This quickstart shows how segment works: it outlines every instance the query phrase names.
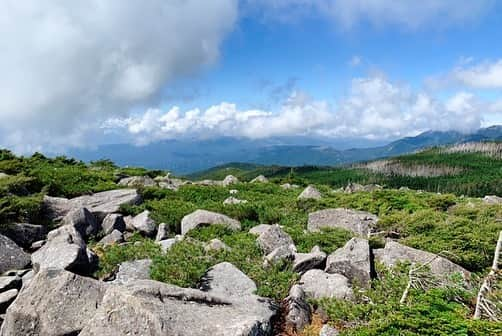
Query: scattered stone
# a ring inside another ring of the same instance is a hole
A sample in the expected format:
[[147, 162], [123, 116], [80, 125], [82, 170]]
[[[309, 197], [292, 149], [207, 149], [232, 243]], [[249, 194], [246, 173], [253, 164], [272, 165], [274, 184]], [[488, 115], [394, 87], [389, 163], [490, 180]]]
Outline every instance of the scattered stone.
[[47, 235], [47, 231], [46, 226], [23, 223], [17, 223], [13, 224], [9, 224], [3, 234], [8, 237], [13, 241], [19, 246], [23, 248], [30, 248], [33, 242], [45, 239]]
[[83, 239], [86, 239], [98, 232], [98, 224], [94, 216], [88, 209], [84, 208], [77, 208], [70, 211], [62, 220], [62, 224], [67, 226], [71, 226], [75, 228], [77, 232], [79, 232]]
[[240, 182], [239, 181], [236, 177], [232, 175], [227, 175], [222, 182], [222, 185], [226, 187], [232, 184], [236, 184]]
[[389, 267], [395, 266], [398, 262], [409, 262], [419, 264], [427, 264], [432, 274], [438, 277], [445, 277], [459, 272], [466, 279], [470, 279], [470, 272], [458, 265], [452, 262], [447, 259], [432, 253], [420, 250], [403, 245], [393, 241], [388, 241], [383, 249], [374, 249], [373, 251], [376, 261], [380, 262]]
[[109, 234], [102, 238], [98, 243], [99, 244], [104, 246], [113, 245], [117, 244], [122, 243], [125, 241], [122, 232], [118, 231], [119, 230], [114, 230]]
[[330, 273], [336, 273], [341, 274], [348, 278], [351, 283], [356, 283], [362, 286], [367, 286], [370, 284], [371, 276], [370, 249], [367, 239], [353, 238], [347, 242], [344, 247], [338, 249], [330, 255], [329, 255], [327, 259], [325, 272]]
[[164, 177], [156, 177], [155, 180], [157, 181], [160, 188], [167, 189], [175, 191], [179, 190], [180, 187], [187, 184], [191, 184], [191, 182], [175, 178], [170, 178], [168, 174]]
[[266, 224], [260, 224], [256, 226], [255, 226], [249, 230], [249, 233], [255, 235], [260, 235], [264, 232], [268, 230], [271, 226], [272, 225]]
[[483, 203], [488, 204], [502, 204], [502, 197], [500, 197], [493, 195], [488, 195], [483, 198]]
[[57, 336], [78, 335], [83, 326], [94, 316], [102, 300], [107, 285], [102, 282], [61, 270], [42, 270], [34, 277], [28, 287], [24, 287], [20, 294], [7, 311], [2, 329], [2, 336], [34, 335], [47, 336]]
[[151, 178], [148, 176], [131, 176], [133, 177], [128, 177], [121, 179], [118, 183], [119, 185], [124, 186], [137, 188], [142, 187], [152, 187], [157, 185], [155, 181]]
[[[213, 269], [212, 279], [208, 284], [209, 292], [175, 286], [150, 280], [139, 280], [121, 287], [113, 286], [108, 290], [98, 311], [78, 336], [113, 335], [139, 335], [162, 336], [166, 335], [189, 336], [205, 336], [209, 335], [232, 336], [261, 336], [270, 335], [272, 330], [272, 319], [276, 313], [275, 307], [270, 300], [250, 294], [251, 284], [242, 273], [238, 275], [228, 265], [220, 266], [216, 265]], [[220, 278], [226, 282], [217, 284]], [[220, 272], [225, 274], [224, 278], [219, 276]], [[228, 283], [229, 278], [234, 281]]]
[[350, 183], [342, 190], [346, 193], [365, 192], [370, 192], [383, 189], [383, 187], [377, 184], [362, 185], [357, 183]]
[[309, 214], [307, 229], [312, 232], [317, 232], [324, 228], [339, 228], [344, 229], [365, 237], [372, 231], [378, 221], [378, 217], [368, 212], [341, 208], [331, 209], [320, 210]]
[[161, 247], [161, 248], [164, 253], [170, 250], [173, 245], [178, 241], [176, 238], [172, 238], [163, 240], [157, 242]]
[[109, 214], [105, 216], [101, 225], [103, 233], [107, 235], [114, 231], [114, 230], [118, 230], [120, 232], [124, 232], [126, 228], [126, 225], [123, 216], [120, 214], [112, 213], [114, 214]]
[[225, 297], [226, 296], [235, 296], [252, 295], [257, 289], [256, 284], [241, 271], [232, 264], [228, 262], [222, 262], [210, 268], [200, 281], [202, 290], [214, 295]]
[[249, 182], [252, 183], [268, 183], [269, 181], [264, 175], [260, 175], [258, 176]]
[[228, 198], [224, 200], [223, 204], [226, 205], [233, 205], [246, 203], [249, 201], [245, 200], [241, 200], [234, 197], [228, 197]]
[[167, 224], [163, 223], [162, 223], [158, 225], [156, 239], [157, 242], [160, 241], [167, 239], [169, 236], [169, 229]]
[[94, 260], [90, 261], [86, 245], [79, 232], [72, 226], [63, 226], [55, 230], [49, 232], [47, 242], [44, 246], [31, 255], [32, 264], [36, 272], [46, 269], [68, 270], [80, 274], [87, 274], [95, 267]]
[[215, 238], [216, 239], [211, 239], [204, 247], [204, 248], [206, 252], [213, 251], [220, 251], [224, 250], [229, 251], [232, 249], [229, 247], [224, 243], [220, 240]]
[[275, 224], [276, 225], [271, 225], [268, 229], [261, 233], [257, 240], [258, 244], [265, 254], [269, 254], [270, 253], [279, 247], [285, 246], [291, 250], [291, 252], [296, 252], [296, 248], [292, 239], [287, 233], [283, 231], [279, 225]]
[[346, 277], [339, 274], [328, 274], [321, 270], [314, 269], [308, 271], [301, 277], [300, 282], [303, 289], [309, 298], [313, 298], [317, 299], [324, 298], [333, 298], [349, 300], [353, 298], [353, 292]]
[[41, 240], [39, 241], [33, 242], [30, 247], [31, 252], [32, 251], [35, 251], [41, 248], [46, 242], [46, 240]]
[[233, 230], [240, 230], [241, 226], [240, 222], [227, 216], [217, 213], [205, 210], [197, 210], [192, 213], [184, 217], [181, 222], [181, 234], [184, 235], [189, 231], [200, 226], [220, 224], [225, 226]]
[[325, 324], [321, 329], [319, 335], [320, 336], [338, 336], [339, 334], [339, 333], [336, 329], [329, 325]]
[[286, 310], [287, 308], [287, 314], [285, 320], [287, 325], [291, 326], [295, 331], [300, 331], [307, 325], [311, 324], [311, 314], [312, 314], [310, 306], [306, 300], [306, 295], [303, 289], [300, 285], [293, 285], [290, 290], [288, 296], [285, 300]]
[[0, 314], [4, 314], [13, 301], [14, 301], [18, 294], [18, 290], [16, 289], [11, 289], [4, 292], [0, 293]]
[[143, 259], [137, 260], [124, 262], [120, 264], [118, 272], [115, 275], [115, 280], [111, 283], [122, 285], [137, 281], [138, 280], [146, 280], [150, 279], [150, 268], [152, 261], [151, 259]]
[[234, 195], [238, 193], [238, 190], [234, 189], [230, 189], [232, 190], [229, 190], [229, 193], [232, 195]]
[[12, 269], [23, 269], [30, 265], [30, 255], [26, 253], [13, 241], [9, 238], [0, 234], [0, 274]]
[[299, 186], [295, 184], [285, 183], [280, 185], [281, 188], [286, 190], [291, 189], [295, 189], [299, 187]]
[[267, 267], [276, 263], [282, 260], [293, 260], [294, 256], [294, 251], [292, 247], [294, 247], [294, 244], [293, 246], [289, 245], [283, 245], [276, 248], [271, 252], [264, 257], [264, 262], [262, 266]]
[[150, 217], [150, 211], [146, 210], [144, 211], [133, 218], [131, 224], [134, 228], [142, 234], [149, 237], [153, 237], [156, 233], [156, 226], [154, 221]]
[[314, 246], [310, 253], [295, 253], [294, 255], [293, 270], [298, 273], [302, 274], [312, 269], [322, 267], [326, 259], [326, 253], [322, 252], [318, 246]]
[[0, 293], [12, 289], [18, 289], [20, 288], [22, 284], [21, 277], [17, 275], [12, 275], [10, 276], [0, 276]]
[[320, 192], [313, 186], [308, 185], [310, 186], [306, 187], [298, 197], [298, 199], [311, 199], [318, 200], [322, 198], [322, 196]]

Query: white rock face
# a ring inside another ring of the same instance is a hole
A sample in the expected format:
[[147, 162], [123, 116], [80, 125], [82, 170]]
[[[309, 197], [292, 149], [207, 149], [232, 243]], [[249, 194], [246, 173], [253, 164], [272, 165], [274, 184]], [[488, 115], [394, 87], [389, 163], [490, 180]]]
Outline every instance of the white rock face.
[[488, 195], [483, 198], [483, 203], [488, 204], [502, 204], [502, 197], [500, 197], [493, 195]]
[[258, 176], [249, 182], [252, 183], [267, 183], [270, 181], [265, 177], [266, 176], [260, 175]]
[[336, 273], [341, 274], [348, 278], [351, 283], [356, 283], [361, 286], [367, 286], [370, 284], [371, 276], [370, 249], [368, 241], [366, 239], [358, 238], [352, 238], [341, 248], [329, 255], [327, 259], [325, 272], [330, 273]]
[[234, 184], [239, 183], [239, 181], [236, 177], [232, 175], [227, 175], [223, 181], [222, 180], [222, 185], [224, 186], [228, 186]]

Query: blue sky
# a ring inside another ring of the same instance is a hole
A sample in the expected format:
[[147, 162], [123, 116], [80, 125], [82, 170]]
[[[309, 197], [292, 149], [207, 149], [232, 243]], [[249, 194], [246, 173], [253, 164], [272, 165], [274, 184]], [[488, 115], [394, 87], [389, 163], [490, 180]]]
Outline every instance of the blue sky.
[[0, 16], [0, 85], [5, 89], [0, 92], [0, 145], [22, 152], [37, 150], [62, 150], [71, 146], [85, 147], [107, 143], [128, 142], [140, 145], [172, 138], [234, 136], [256, 138], [275, 136], [311, 136], [389, 140], [431, 129], [469, 131], [486, 125], [502, 123], [502, 0], [459, 1], [453, 0], [392, 1], [388, 0], [246, 0], [128, 1], [110, 0], [103, 4], [98, 0], [75, 3], [50, 0], [45, 2], [4, 0], [6, 8]]

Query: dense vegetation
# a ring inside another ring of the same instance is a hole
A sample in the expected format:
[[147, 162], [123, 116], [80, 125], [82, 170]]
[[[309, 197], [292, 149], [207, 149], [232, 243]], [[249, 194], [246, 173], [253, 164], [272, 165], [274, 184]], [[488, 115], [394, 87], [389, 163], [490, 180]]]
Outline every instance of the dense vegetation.
[[[307, 214], [318, 209], [344, 207], [368, 211], [379, 216], [378, 230], [397, 232], [401, 243], [435, 253], [447, 251], [451, 260], [475, 273], [473, 289], [462, 289], [454, 286], [426, 291], [412, 291], [406, 304], [399, 304], [399, 298], [406, 285], [407, 264], [391, 270], [381, 270], [379, 279], [374, 280], [370, 290], [355, 290], [357, 297], [355, 302], [328, 299], [311, 302], [327, 313], [330, 323], [339, 327], [344, 335], [494, 335], [502, 333], [501, 323], [471, 320], [478, 275], [482, 276], [490, 265], [501, 224], [502, 206], [484, 204], [478, 199], [455, 195], [392, 189], [352, 193], [337, 192], [332, 188], [343, 186], [349, 181], [374, 182], [397, 188], [403, 185], [431, 190], [450, 190], [459, 194], [483, 195], [486, 191], [499, 194], [502, 166], [499, 161], [473, 154], [444, 154], [443, 158], [433, 151], [398, 158], [405, 164], [428, 163], [462, 165], [466, 170], [465, 175], [423, 179], [378, 175], [355, 169], [334, 169], [309, 167], [293, 169], [278, 167], [241, 167], [230, 172], [244, 179], [250, 179], [260, 173], [272, 177], [277, 182], [290, 182], [300, 184], [315, 183], [324, 196], [320, 201], [297, 201], [301, 188], [283, 190], [278, 183], [239, 183], [229, 187], [186, 185], [175, 191], [153, 187], [140, 189], [144, 201], [141, 205], [124, 207], [122, 212], [134, 215], [148, 208], [157, 223], [167, 223], [173, 235], [179, 233], [181, 218], [196, 209], [205, 209], [223, 213], [241, 221], [244, 230], [235, 233], [217, 225], [191, 231], [188, 238], [176, 244], [165, 254], [153, 240], [135, 234], [126, 245], [104, 247], [90, 244], [100, 257], [100, 268], [96, 276], [105, 279], [122, 261], [144, 258], [153, 258], [151, 274], [154, 279], [186, 287], [196, 287], [201, 277], [211, 266], [223, 261], [230, 261], [258, 284], [258, 294], [278, 300], [284, 299], [291, 285], [299, 279], [287, 261], [264, 269], [261, 253], [248, 229], [260, 223], [279, 223], [291, 236], [300, 252], [307, 252], [317, 244], [326, 253], [333, 252], [351, 238], [351, 234], [343, 230], [332, 230], [316, 233], [306, 232]], [[38, 154], [27, 158], [17, 157], [6, 151], [0, 151], [0, 171], [10, 175], [0, 179], [0, 227], [12, 221], [39, 222], [42, 195], [70, 197], [118, 187], [116, 183], [123, 175], [158, 175], [164, 172], [119, 168], [106, 160], [87, 164], [63, 157], [50, 159]], [[217, 237], [232, 249], [206, 252], [203, 243]], [[238, 190], [237, 197], [249, 201], [245, 204], [223, 205], [231, 189]], [[303, 335], [317, 335], [314, 325], [305, 330]], [[211, 177], [223, 178], [228, 172], [214, 171]], [[382, 245], [383, 241], [376, 239], [371, 242], [374, 246]]]
[[459, 171], [457, 173], [440, 176], [410, 176], [403, 174], [385, 174], [381, 172], [376, 172], [361, 168], [351, 167], [342, 168], [307, 166], [299, 167], [261, 166], [246, 164], [229, 164], [189, 176], [204, 179], [220, 179], [230, 173], [244, 180], [249, 180], [260, 174], [281, 182], [296, 183], [302, 185], [310, 183], [330, 185], [337, 188], [345, 186], [349, 182], [353, 182], [365, 184], [375, 183], [392, 188], [397, 188], [404, 186], [417, 190], [421, 190], [479, 197], [489, 194], [502, 195], [502, 160], [497, 157], [492, 157], [479, 153], [448, 153], [439, 148], [435, 148], [417, 153], [396, 157], [391, 160], [404, 167], [410, 168], [417, 167], [449, 167]]

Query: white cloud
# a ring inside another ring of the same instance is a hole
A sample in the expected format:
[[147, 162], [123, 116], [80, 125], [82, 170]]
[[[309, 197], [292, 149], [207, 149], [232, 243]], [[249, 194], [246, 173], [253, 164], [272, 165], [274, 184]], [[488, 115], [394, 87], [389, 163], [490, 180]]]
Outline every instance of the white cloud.
[[278, 111], [251, 110], [239, 109], [236, 104], [224, 102], [210, 107], [206, 110], [194, 109], [183, 113], [178, 106], [165, 111], [158, 109], [150, 109], [143, 114], [125, 118], [112, 119], [103, 125], [106, 130], [121, 133], [126, 131], [132, 141], [138, 144], [144, 144], [154, 141], [188, 136], [202, 138], [224, 136], [233, 136], [253, 138], [264, 138], [272, 136], [305, 135], [316, 135], [342, 138], [353, 137], [362, 137], [376, 139], [386, 139], [416, 134], [429, 129], [470, 131], [481, 126], [483, 103], [479, 102], [471, 93], [459, 92], [443, 103], [424, 93], [414, 93], [408, 87], [395, 84], [378, 77], [353, 79], [350, 94], [335, 107], [326, 101], [316, 101], [304, 93], [296, 91], [287, 99]]
[[340, 26], [345, 29], [353, 28], [363, 22], [368, 22], [376, 26], [387, 25], [398, 25], [410, 29], [438, 27], [457, 24], [475, 20], [485, 13], [494, 4], [494, 0], [459, 1], [455, 0], [424, 0], [420, 1], [410, 0], [288, 0], [245, 0], [249, 7], [260, 10], [266, 19], [274, 18], [283, 21], [290, 21], [296, 18], [316, 14], [320, 14], [332, 19]]
[[165, 84], [180, 76], [194, 71], [215, 61], [219, 55], [219, 47], [222, 40], [233, 27], [237, 18], [237, 0], [202, 0], [168, 1], [160, 0], [140, 1], [102, 0], [73, 1], [3, 0], [0, 19], [0, 145], [13, 147], [23, 150], [39, 149], [43, 145], [54, 145], [85, 144], [85, 136], [95, 124], [116, 115], [124, 115], [130, 108], [138, 105], [155, 103]]
[[350, 59], [349, 64], [349, 65], [353, 67], [357, 67], [357, 66], [361, 65], [362, 61], [363, 61], [361, 57], [356, 55], [357, 56], [354, 56]]
[[455, 68], [449, 76], [450, 79], [458, 83], [472, 88], [491, 89], [502, 89], [502, 58], [494, 62], [485, 62], [473, 65], [469, 63], [466, 65], [461, 65]]

